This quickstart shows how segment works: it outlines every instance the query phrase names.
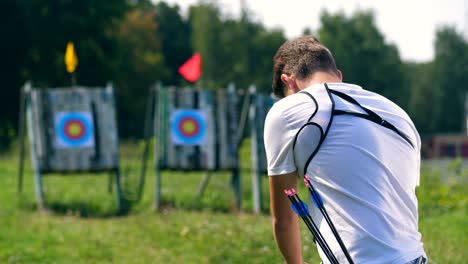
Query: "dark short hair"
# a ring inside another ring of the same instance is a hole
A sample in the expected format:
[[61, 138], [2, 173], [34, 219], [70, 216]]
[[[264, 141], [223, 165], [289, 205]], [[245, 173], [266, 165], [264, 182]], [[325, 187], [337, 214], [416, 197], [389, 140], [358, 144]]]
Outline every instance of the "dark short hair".
[[284, 97], [284, 85], [281, 79], [281, 74], [294, 74], [298, 80], [304, 80], [311, 76], [318, 71], [324, 71], [338, 73], [334, 58], [330, 51], [313, 36], [304, 36], [287, 41], [280, 46], [273, 59], [273, 80], [272, 87], [274, 95], [278, 97]]

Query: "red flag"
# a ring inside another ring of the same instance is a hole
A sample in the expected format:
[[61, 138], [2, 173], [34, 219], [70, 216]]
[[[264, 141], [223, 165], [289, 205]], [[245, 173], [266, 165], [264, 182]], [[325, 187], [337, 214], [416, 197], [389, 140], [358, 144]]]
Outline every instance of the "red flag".
[[195, 53], [192, 57], [185, 62], [178, 70], [179, 73], [187, 80], [191, 82], [195, 82], [201, 75], [201, 57], [199, 53]]

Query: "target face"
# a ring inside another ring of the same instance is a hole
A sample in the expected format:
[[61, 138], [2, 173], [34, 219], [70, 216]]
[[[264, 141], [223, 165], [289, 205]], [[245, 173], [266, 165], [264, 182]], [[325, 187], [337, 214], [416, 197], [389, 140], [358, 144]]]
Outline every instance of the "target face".
[[184, 109], [178, 109], [171, 112], [171, 138], [173, 143], [177, 145], [200, 145], [205, 143], [206, 127], [206, 117], [205, 112], [200, 110]]
[[55, 115], [56, 146], [58, 148], [75, 148], [94, 147], [94, 135], [93, 120], [92, 116], [90, 112], [56, 112]]

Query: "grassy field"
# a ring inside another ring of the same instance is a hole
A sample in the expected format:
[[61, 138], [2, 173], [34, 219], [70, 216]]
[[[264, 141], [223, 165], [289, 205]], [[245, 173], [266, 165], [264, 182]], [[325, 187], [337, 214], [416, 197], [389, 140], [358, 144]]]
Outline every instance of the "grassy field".
[[[282, 263], [282, 259], [274, 244], [268, 213], [267, 178], [263, 179], [264, 214], [255, 215], [252, 211], [248, 147], [244, 147], [242, 179], [243, 203], [241, 212], [234, 210], [234, 196], [229, 185], [229, 176], [226, 172], [213, 175], [203, 197], [198, 200], [195, 193], [203, 175], [199, 173], [163, 173], [162, 184], [163, 211], [158, 214], [152, 211], [154, 173], [148, 169], [143, 200], [137, 204], [134, 200], [139, 169], [139, 153], [136, 147], [127, 147], [122, 152], [122, 165], [124, 177], [124, 189], [130, 208], [126, 215], [116, 216], [114, 195], [107, 191], [107, 175], [53, 175], [44, 177], [44, 186], [49, 210], [42, 212], [36, 210], [31, 168], [28, 160], [25, 175], [23, 194], [17, 195], [16, 191], [17, 159], [15, 154], [0, 156], [0, 263]], [[468, 263], [467, 192], [468, 172], [462, 170], [459, 161], [451, 164], [450, 168], [442, 170], [423, 168], [422, 186], [418, 191], [420, 202], [420, 226], [426, 250], [432, 263]], [[306, 227], [301, 225], [304, 256], [308, 263], [319, 263], [314, 245]]]

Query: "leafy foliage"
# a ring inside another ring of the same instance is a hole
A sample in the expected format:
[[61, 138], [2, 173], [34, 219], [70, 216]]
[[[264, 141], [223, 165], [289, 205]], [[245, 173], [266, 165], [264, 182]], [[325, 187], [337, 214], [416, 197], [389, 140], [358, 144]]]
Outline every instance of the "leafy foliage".
[[424, 63], [419, 64], [409, 63], [405, 66], [408, 72], [412, 74], [409, 77], [410, 86], [412, 86], [409, 109], [410, 115], [419, 131], [423, 135], [437, 132], [440, 128], [439, 127], [438, 117], [441, 116], [441, 111], [443, 110], [440, 106], [440, 99], [442, 92], [442, 87], [440, 87], [433, 82], [434, 62]]
[[[66, 44], [69, 40], [74, 42], [79, 62], [76, 73], [77, 84], [88, 86], [104, 86], [109, 80], [115, 84], [117, 96], [119, 135], [125, 138], [141, 138], [145, 101], [149, 86], [160, 80], [165, 85], [190, 86], [178, 73], [178, 69], [195, 51], [202, 54], [202, 79], [196, 84], [202, 88], [216, 89], [224, 87], [233, 81], [239, 89], [244, 89], [253, 84], [257, 86], [257, 91], [270, 93], [271, 81], [272, 58], [278, 47], [287, 39], [281, 29], [269, 29], [256, 20], [254, 14], [245, 7], [236, 19], [222, 13], [216, 1], [210, 0], [202, 1], [190, 7], [187, 14], [183, 15], [178, 5], [170, 5], [163, 1], [135, 0], [98, 1], [42, 0], [4, 0], [0, 5], [0, 33], [5, 38], [0, 44], [0, 49], [4, 51], [1, 67], [3, 90], [0, 99], [0, 151], [7, 148], [17, 132], [20, 87], [28, 80], [32, 81], [34, 87], [70, 86], [70, 77], [65, 70], [63, 59]], [[336, 58], [338, 66], [343, 72], [345, 81], [359, 84], [365, 88], [382, 94], [408, 110], [422, 134], [445, 132], [457, 133], [462, 131], [463, 101], [465, 97], [468, 72], [468, 52], [466, 40], [454, 28], [442, 27], [437, 31], [435, 45], [435, 60], [423, 63], [402, 62], [395, 44], [388, 43], [376, 26], [373, 12], [364, 10], [349, 16], [339, 12], [334, 14], [323, 11], [320, 18], [322, 24], [316, 30], [320, 40], [330, 48]], [[312, 29], [305, 29], [304, 34], [312, 34]]]
[[456, 159], [445, 167], [439, 168], [435, 168], [428, 166], [423, 166], [421, 174], [421, 188], [417, 189], [417, 195], [419, 199], [419, 203], [420, 211], [425, 215], [437, 215], [443, 213], [454, 211], [464, 212], [466, 215], [468, 212], [468, 196], [465, 194], [468, 187], [468, 168], [464, 168], [462, 159]]
[[438, 106], [440, 109], [440, 113], [437, 117], [438, 131], [443, 132], [458, 132], [463, 131], [463, 125], [465, 96], [468, 96], [468, 90], [467, 86], [468, 80], [468, 43], [463, 37], [461, 33], [456, 32], [454, 28], [445, 27], [438, 30], [436, 34], [434, 68], [433, 82], [442, 90], [440, 93], [440, 100]]
[[417, 126], [422, 134], [439, 133], [459, 133], [463, 131], [463, 120], [465, 97], [468, 92], [466, 85], [468, 82], [468, 45], [467, 41], [463, 39], [462, 34], [449, 27], [443, 27], [438, 29], [436, 34], [435, 49], [435, 60], [428, 63], [408, 65], [408, 71], [412, 89], [410, 107], [410, 112], [414, 119]]
[[399, 56], [398, 50], [394, 45], [385, 43], [384, 37], [377, 28], [374, 21], [374, 14], [370, 11], [359, 11], [349, 18], [342, 13], [338, 13], [333, 15], [327, 12], [323, 12], [321, 16], [322, 25], [318, 32], [319, 38], [333, 53], [337, 62], [337, 66], [342, 70], [345, 82], [361, 84], [364, 88], [384, 95], [398, 104], [403, 108], [407, 108], [409, 87], [404, 84], [403, 64]]
[[169, 71], [164, 65], [164, 56], [158, 30], [158, 26], [156, 20], [157, 11], [153, 6], [149, 5], [134, 7], [131, 11], [127, 12], [119, 28], [118, 37], [120, 45], [119, 52], [118, 61], [115, 65], [117, 72], [121, 72], [116, 80], [117, 94], [117, 103], [119, 107], [118, 115], [119, 125], [119, 132], [125, 136], [132, 135], [136, 137], [142, 136], [142, 131], [141, 127], [145, 110], [146, 98], [148, 94], [148, 87], [153, 84], [157, 78], [166, 79], [169, 77]]
[[190, 24], [181, 17], [179, 7], [177, 6], [170, 6], [166, 3], [161, 1], [155, 6], [156, 12], [157, 33], [161, 39], [162, 52], [164, 55], [164, 64], [168, 69], [168, 76], [162, 76], [158, 78], [167, 85], [179, 85], [183, 83], [183, 79], [178, 73], [178, 68], [192, 55], [193, 51], [190, 41], [191, 37], [191, 29]]

